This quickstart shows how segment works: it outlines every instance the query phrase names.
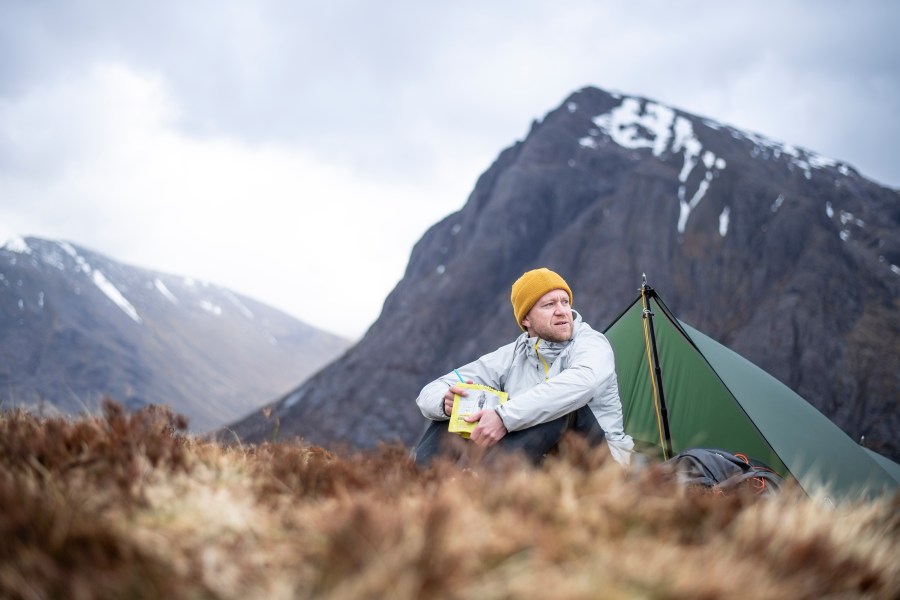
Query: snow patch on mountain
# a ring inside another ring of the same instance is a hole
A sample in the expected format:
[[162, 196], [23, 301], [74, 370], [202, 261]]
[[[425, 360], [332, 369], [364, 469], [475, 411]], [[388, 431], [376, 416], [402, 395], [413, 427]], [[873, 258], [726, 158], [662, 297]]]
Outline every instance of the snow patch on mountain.
[[286, 409], [290, 408], [299, 402], [305, 395], [304, 391], [301, 387], [290, 394], [290, 395], [285, 398], [280, 408], [282, 412]]
[[201, 309], [215, 316], [221, 316], [223, 312], [222, 307], [208, 300], [203, 299], [198, 304]]
[[[592, 117], [593, 127], [577, 142], [582, 148], [597, 149], [605, 142], [601, 134], [621, 147], [634, 150], [649, 149], [654, 156], [663, 159], [667, 156], [682, 154], [683, 161], [679, 176], [680, 185], [677, 193], [680, 209], [677, 227], [678, 233], [684, 233], [690, 215], [705, 196], [714, 180], [727, 166], [726, 161], [704, 147], [694, 130], [693, 122], [670, 107], [640, 98], [614, 96], [622, 102], [607, 112]], [[714, 130], [726, 129], [733, 138], [751, 142], [750, 154], [756, 158], [785, 160], [789, 171], [799, 169], [806, 179], [811, 179], [815, 170], [830, 168], [845, 176], [853, 174], [851, 168], [844, 163], [801, 148], [778, 142], [761, 135], [725, 126], [704, 118], [702, 124]], [[783, 197], [772, 208], [774, 213], [780, 207]], [[848, 230], [842, 237], [850, 235]]]
[[720, 214], [719, 219], [719, 233], [721, 237], [725, 237], [727, 234], [730, 221], [730, 207], [726, 206]]
[[228, 290], [223, 290], [226, 297], [239, 311], [243, 315], [248, 319], [252, 320], [254, 316], [253, 312], [242, 303], [239, 298]]
[[[680, 209], [677, 229], [679, 233], [684, 233], [690, 214], [704, 198], [713, 180], [727, 165], [725, 160], [704, 147], [694, 131], [693, 125], [689, 119], [676, 113], [674, 109], [660, 104], [632, 97], [625, 97], [619, 105], [608, 112], [593, 117], [592, 121], [597, 128], [588, 131], [588, 135], [577, 141], [582, 147], [594, 149], [600, 145], [596, 139], [602, 132], [618, 145], [630, 149], [650, 149], [655, 157], [661, 157], [667, 154], [684, 156], [679, 176], [680, 185], [677, 193]], [[703, 170], [698, 177], [692, 175], [699, 166]]]
[[25, 254], [27, 255], [32, 254], [32, 250], [28, 245], [25, 239], [17, 235], [9, 239], [3, 247], [6, 250], [20, 254]]
[[840, 213], [840, 220], [843, 226], [849, 223], [855, 224], [858, 227], [862, 228], [866, 225], [864, 221], [856, 217], [851, 213], [847, 211], [841, 210]]
[[65, 269], [64, 255], [58, 252], [50, 250], [45, 250], [41, 255], [41, 259], [44, 263], [61, 271]]
[[730, 128], [732, 137], [736, 139], [746, 139], [753, 143], [750, 153], [753, 158], [774, 159], [786, 157], [789, 169], [799, 168], [803, 172], [805, 179], [812, 179], [813, 169], [835, 168], [841, 175], [848, 176], [853, 173], [848, 165], [837, 160], [829, 158], [814, 152], [779, 142], [755, 133]]
[[650, 148], [655, 156], [660, 156], [667, 148], [672, 134], [671, 129], [675, 113], [671, 108], [651, 102], [641, 103], [639, 99], [629, 97], [624, 99], [618, 107], [607, 113], [595, 116], [592, 120], [601, 130], [605, 132], [620, 146], [631, 149]]
[[[671, 150], [674, 154], [683, 151], [683, 166], [679, 176], [680, 185], [677, 194], [679, 200], [680, 212], [676, 230], [682, 235], [685, 231], [687, 222], [691, 213], [705, 196], [713, 179], [726, 168], [727, 164], [723, 158], [717, 156], [711, 151], [704, 149], [702, 144], [694, 132], [692, 122], [685, 117], [679, 116], [675, 119], [674, 128], [676, 136]], [[689, 201], [687, 198], [689, 179], [694, 170], [699, 165], [705, 170], [700, 181]]]
[[155, 278], [154, 283], [155, 288], [165, 297], [174, 304], [179, 304], [177, 297], [171, 292], [159, 278]]
[[784, 202], [784, 198], [783, 194], [780, 194], [773, 203], [770, 208], [771, 212], [774, 213], [778, 211]]
[[92, 268], [84, 258], [78, 254], [74, 247], [65, 242], [57, 242], [60, 247], [74, 260], [79, 270], [89, 276], [96, 287], [133, 320], [140, 325], [142, 320], [135, 308], [123, 295], [105, 276], [100, 270]]
[[863, 220], [856, 217], [848, 211], [840, 210], [839, 213], [839, 219], [842, 227], [839, 232], [839, 236], [842, 241], [847, 241], [851, 238], [852, 234], [851, 230], [849, 226], [854, 225], [858, 228], [861, 229], [865, 227], [865, 223]]

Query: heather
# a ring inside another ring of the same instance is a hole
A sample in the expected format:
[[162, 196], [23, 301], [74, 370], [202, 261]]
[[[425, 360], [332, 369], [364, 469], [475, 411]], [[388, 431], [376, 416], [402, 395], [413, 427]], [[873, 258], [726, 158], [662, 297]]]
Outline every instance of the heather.
[[759, 497], [748, 488], [727, 494], [681, 486], [659, 465], [625, 472], [601, 450], [589, 450], [572, 438], [539, 469], [512, 460], [464, 469], [446, 462], [424, 471], [409, 463], [406, 448], [387, 445], [367, 452], [330, 452], [297, 439], [251, 445], [222, 443], [187, 434], [185, 420], [160, 407], [128, 412], [109, 402], [101, 415], [77, 419], [43, 418], [17, 410], [0, 415], [0, 598], [547, 598], [896, 598], [900, 593], [900, 502], [897, 496], [832, 507], [790, 485], [773, 497]]

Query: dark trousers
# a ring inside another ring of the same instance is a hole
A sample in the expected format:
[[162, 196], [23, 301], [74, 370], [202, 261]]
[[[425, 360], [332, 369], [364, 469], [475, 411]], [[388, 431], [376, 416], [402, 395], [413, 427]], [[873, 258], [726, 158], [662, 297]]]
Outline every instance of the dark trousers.
[[[508, 432], [497, 444], [486, 451], [486, 458], [501, 452], [519, 452], [535, 464], [539, 464], [547, 453], [557, 445], [568, 430], [584, 435], [590, 445], [598, 445], [604, 438], [604, 434], [589, 407], [585, 406], [557, 419], [518, 431]], [[448, 421], [431, 421], [414, 449], [414, 458], [417, 465], [426, 467], [438, 456], [459, 458], [465, 453], [467, 444], [474, 446], [474, 442], [462, 439], [458, 434], [448, 432]]]

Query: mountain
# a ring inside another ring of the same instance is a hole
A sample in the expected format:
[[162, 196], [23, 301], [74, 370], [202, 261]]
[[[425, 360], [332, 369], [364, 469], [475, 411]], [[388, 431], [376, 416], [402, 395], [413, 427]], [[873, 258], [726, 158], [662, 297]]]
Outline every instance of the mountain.
[[509, 303], [509, 285], [524, 271], [542, 265], [561, 272], [574, 291], [574, 307], [600, 331], [635, 298], [644, 273], [678, 316], [751, 360], [802, 395], [858, 441], [898, 459], [900, 344], [900, 235], [900, 193], [868, 180], [847, 164], [645, 99], [588, 88], [576, 92], [532, 127], [526, 139], [505, 150], [479, 179], [464, 208], [432, 226], [415, 246], [404, 275], [366, 336], [341, 358], [274, 404], [270, 420], [255, 414], [234, 425], [235, 432], [251, 441], [268, 435], [277, 416], [281, 435], [299, 434], [311, 443], [368, 447], [387, 439], [413, 444], [425, 424], [413, 401], [423, 384], [507, 342], [519, 334]]
[[67, 414], [96, 410], [104, 395], [133, 408], [148, 403], [171, 405], [174, 410], [188, 417], [193, 431], [207, 431], [221, 426], [278, 397], [340, 355], [350, 345], [346, 340], [313, 328], [273, 308], [223, 288], [190, 279], [127, 266], [74, 244], [30, 237], [13, 239], [0, 249], [0, 401], [3, 407], [22, 406]]

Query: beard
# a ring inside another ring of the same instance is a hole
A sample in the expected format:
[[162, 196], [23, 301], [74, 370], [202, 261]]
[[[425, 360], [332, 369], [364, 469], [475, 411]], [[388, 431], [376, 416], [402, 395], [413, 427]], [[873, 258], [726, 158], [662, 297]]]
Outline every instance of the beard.
[[565, 325], [551, 325], [553, 324], [532, 325], [530, 334], [548, 342], [561, 343], [569, 341], [572, 337], [573, 333], [573, 323], [570, 319]]

